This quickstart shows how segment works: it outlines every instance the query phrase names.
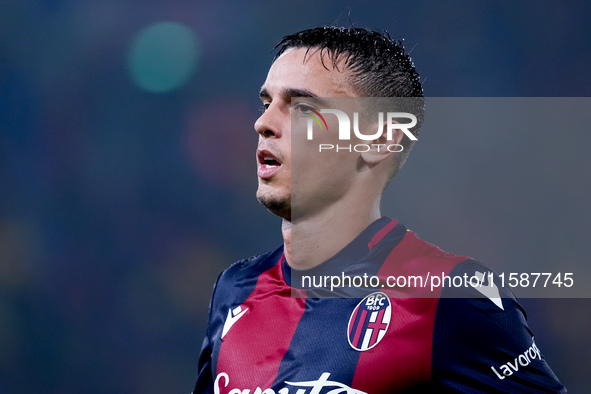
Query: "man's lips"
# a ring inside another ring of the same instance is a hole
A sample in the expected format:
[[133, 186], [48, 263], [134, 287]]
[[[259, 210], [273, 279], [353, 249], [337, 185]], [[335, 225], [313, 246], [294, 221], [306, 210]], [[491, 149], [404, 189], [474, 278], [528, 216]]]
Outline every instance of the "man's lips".
[[281, 163], [277, 156], [271, 152], [265, 149], [258, 149], [257, 152], [257, 158], [259, 165], [258, 169], [257, 174], [260, 178], [266, 179], [272, 176], [278, 171], [281, 166]]

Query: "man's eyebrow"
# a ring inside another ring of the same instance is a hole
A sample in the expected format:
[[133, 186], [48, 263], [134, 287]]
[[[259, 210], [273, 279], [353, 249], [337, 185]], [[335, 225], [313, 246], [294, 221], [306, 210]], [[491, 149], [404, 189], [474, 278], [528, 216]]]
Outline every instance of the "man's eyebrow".
[[305, 89], [292, 88], [288, 88], [283, 91], [283, 95], [290, 97], [318, 97], [318, 96], [310, 91]]
[[[280, 94], [286, 97], [318, 97], [317, 95], [310, 91], [306, 89], [292, 88], [285, 88]], [[263, 86], [259, 93], [259, 98], [270, 98], [271, 96], [266, 88]]]
[[270, 96], [266, 88], [264, 86], [260, 88], [259, 96], [261, 99], [264, 98], [270, 98]]

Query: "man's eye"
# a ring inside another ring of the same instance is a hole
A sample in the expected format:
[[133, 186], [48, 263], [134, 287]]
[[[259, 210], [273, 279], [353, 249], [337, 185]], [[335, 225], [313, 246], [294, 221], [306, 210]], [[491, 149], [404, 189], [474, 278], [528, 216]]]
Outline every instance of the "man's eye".
[[296, 105], [295, 109], [300, 112], [306, 114], [312, 112], [314, 108], [312, 106], [305, 104], [301, 103]]
[[266, 112], [270, 105], [270, 103], [263, 103], [261, 107], [259, 109], [262, 113]]

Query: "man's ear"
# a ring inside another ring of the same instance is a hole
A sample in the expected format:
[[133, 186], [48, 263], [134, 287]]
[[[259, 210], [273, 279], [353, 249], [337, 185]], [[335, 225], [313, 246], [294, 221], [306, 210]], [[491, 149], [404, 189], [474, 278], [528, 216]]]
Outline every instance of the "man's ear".
[[[383, 131], [380, 137], [372, 141], [368, 141], [370, 148], [368, 151], [360, 153], [362, 158], [367, 164], [374, 165], [392, 157], [396, 153], [401, 152], [402, 146], [400, 145], [405, 133], [399, 129], [394, 129], [392, 132], [392, 140], [387, 140], [387, 122], [384, 122], [382, 130]], [[377, 129], [377, 124], [374, 123], [375, 126], [369, 126], [373, 129]], [[394, 121], [393, 123], [398, 123]]]

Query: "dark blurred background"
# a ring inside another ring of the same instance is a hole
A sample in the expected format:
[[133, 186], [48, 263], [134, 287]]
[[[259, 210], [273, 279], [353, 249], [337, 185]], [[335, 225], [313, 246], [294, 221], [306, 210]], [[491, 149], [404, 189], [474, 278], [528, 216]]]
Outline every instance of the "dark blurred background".
[[[591, 94], [591, 5], [584, 1], [444, 1], [309, 1], [287, 2], [268, 1], [58, 0], [0, 0], [0, 394], [35, 393], [187, 393], [192, 391], [212, 287], [219, 272], [237, 259], [267, 251], [280, 244], [280, 222], [258, 205], [254, 196], [256, 135], [252, 126], [259, 112], [258, 92], [272, 59], [271, 49], [282, 36], [304, 28], [334, 24], [386, 29], [394, 38], [404, 38], [424, 83], [427, 97], [583, 97]], [[556, 261], [556, 272], [564, 261], [584, 262], [589, 253], [589, 212], [591, 165], [586, 149], [591, 143], [587, 130], [560, 129], [542, 137], [533, 130], [518, 137], [504, 136], [502, 142], [480, 134], [476, 124], [470, 137], [451, 144], [444, 131], [430, 138], [427, 130], [390, 190], [387, 214], [399, 218], [425, 238], [453, 252], [473, 255], [495, 268], [495, 261], [545, 256]], [[591, 384], [589, 369], [591, 336], [588, 299], [523, 299], [537, 342], [562, 382], [573, 392], [585, 392]]]

